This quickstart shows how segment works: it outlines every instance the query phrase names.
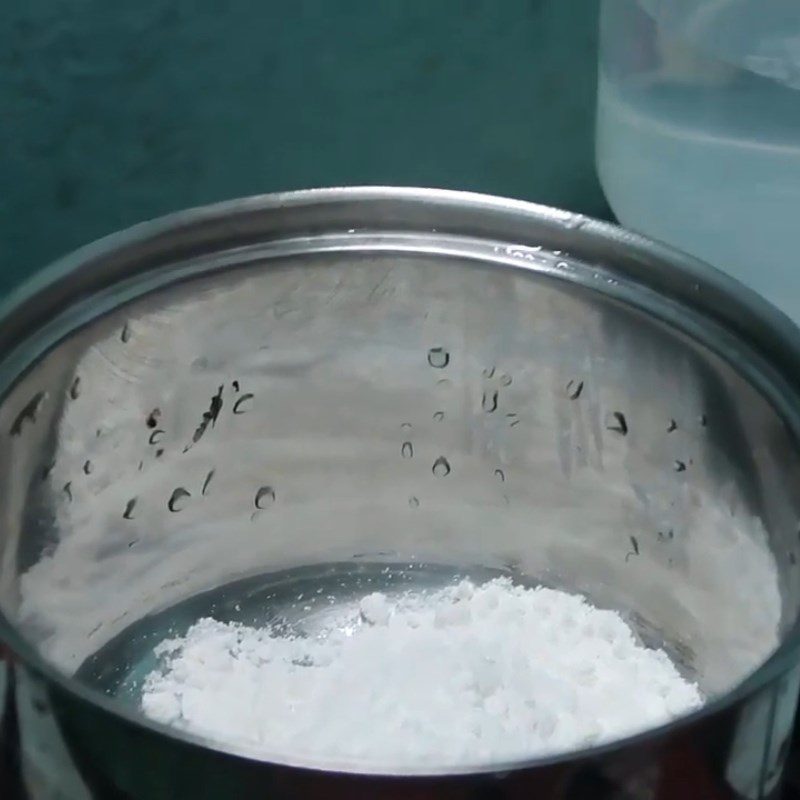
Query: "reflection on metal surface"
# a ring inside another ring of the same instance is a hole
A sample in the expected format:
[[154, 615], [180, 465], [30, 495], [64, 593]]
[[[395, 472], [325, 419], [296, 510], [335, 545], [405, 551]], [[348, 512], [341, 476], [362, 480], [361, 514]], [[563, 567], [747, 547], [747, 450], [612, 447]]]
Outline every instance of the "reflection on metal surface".
[[21, 756], [21, 774], [26, 800], [94, 800], [75, 768], [48, 701], [46, 689], [39, 680], [35, 679], [22, 668], [15, 672], [15, 698], [19, 729], [19, 745]]

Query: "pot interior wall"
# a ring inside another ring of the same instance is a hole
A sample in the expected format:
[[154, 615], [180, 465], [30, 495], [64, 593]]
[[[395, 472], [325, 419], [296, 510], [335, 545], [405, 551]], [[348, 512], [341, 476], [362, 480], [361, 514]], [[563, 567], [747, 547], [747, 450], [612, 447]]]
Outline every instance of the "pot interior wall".
[[146, 295], [64, 337], [17, 382], [0, 409], [6, 457], [0, 465], [3, 534], [0, 582], [3, 613], [59, 668], [71, 675], [91, 654], [136, 621], [203, 591], [248, 577], [309, 567], [414, 564], [466, 572], [477, 567], [587, 594], [596, 604], [627, 611], [644, 634], [665, 645], [708, 694], [725, 691], [762, 663], [794, 623], [797, 611], [796, 539], [798, 458], [794, 441], [767, 400], [730, 365], [676, 330], [603, 293], [550, 275], [447, 256], [377, 251], [291, 256], [218, 271]]

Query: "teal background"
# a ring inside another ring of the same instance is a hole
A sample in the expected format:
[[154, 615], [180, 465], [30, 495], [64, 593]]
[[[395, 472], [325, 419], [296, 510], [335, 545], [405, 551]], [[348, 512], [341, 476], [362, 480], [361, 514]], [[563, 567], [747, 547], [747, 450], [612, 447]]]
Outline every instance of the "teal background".
[[593, 144], [597, 10], [595, 0], [427, 0], [138, 0], [134, 3], [97, 0], [5, 0], [0, 29], [0, 292], [58, 255], [113, 230], [175, 209], [247, 194], [324, 185], [385, 183], [460, 188], [521, 197], [599, 215], [608, 213], [594, 173]]

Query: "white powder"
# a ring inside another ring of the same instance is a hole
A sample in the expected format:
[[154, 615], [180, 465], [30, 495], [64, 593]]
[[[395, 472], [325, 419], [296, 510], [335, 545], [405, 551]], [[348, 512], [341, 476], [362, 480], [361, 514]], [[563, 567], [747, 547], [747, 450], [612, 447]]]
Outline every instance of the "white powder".
[[698, 688], [681, 677], [663, 651], [643, 648], [618, 613], [594, 608], [581, 597], [543, 588], [525, 589], [500, 578], [478, 587], [467, 581], [432, 594], [415, 593], [393, 600], [378, 592], [364, 598], [352, 626], [315, 638], [286, 638], [269, 631], [201, 618], [182, 639], [164, 641], [155, 649], [165, 664], [146, 678], [141, 706], [149, 717], [220, 741], [254, 746], [266, 753], [397, 766], [430, 764], [451, 765], [499, 762], [574, 749], [650, 728], [702, 705]]

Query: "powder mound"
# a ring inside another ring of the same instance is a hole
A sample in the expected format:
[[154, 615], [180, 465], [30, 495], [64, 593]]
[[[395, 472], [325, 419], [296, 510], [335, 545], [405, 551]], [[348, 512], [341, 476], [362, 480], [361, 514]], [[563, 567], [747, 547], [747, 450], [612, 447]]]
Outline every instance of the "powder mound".
[[265, 754], [400, 766], [488, 764], [567, 751], [618, 738], [660, 724], [702, 705], [699, 689], [681, 677], [664, 651], [644, 648], [618, 613], [594, 608], [581, 596], [544, 588], [526, 589], [502, 578], [477, 586], [469, 581], [432, 593], [410, 593], [398, 598], [376, 593], [364, 597], [352, 626], [314, 638], [280, 636], [273, 631], [201, 618], [182, 638], [164, 641], [155, 649], [163, 666], [145, 678], [141, 707], [148, 717], [223, 742], [259, 748]]

